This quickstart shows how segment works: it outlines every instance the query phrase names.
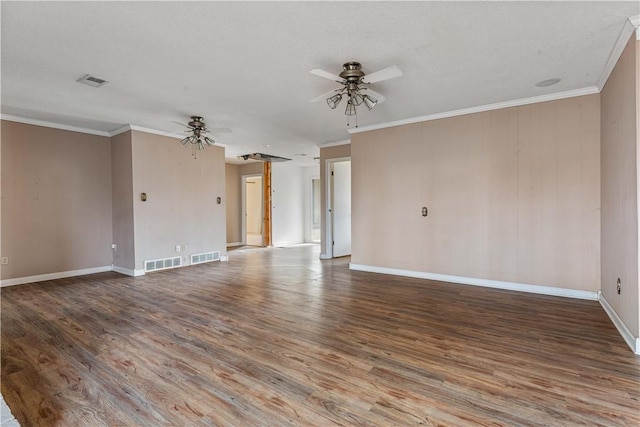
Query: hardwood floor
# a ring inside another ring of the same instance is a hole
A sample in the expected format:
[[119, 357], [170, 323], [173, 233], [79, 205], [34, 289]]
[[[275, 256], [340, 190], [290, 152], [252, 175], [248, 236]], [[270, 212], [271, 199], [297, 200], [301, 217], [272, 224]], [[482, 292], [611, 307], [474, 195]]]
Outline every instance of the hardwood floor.
[[528, 426], [640, 426], [640, 359], [629, 350], [598, 303], [351, 271], [347, 259], [319, 261], [317, 246], [296, 247], [231, 252], [229, 263], [212, 263], [155, 273], [136, 278], [108, 273], [2, 288], [2, 394], [22, 426], [166, 425], [303, 426], [353, 425]]

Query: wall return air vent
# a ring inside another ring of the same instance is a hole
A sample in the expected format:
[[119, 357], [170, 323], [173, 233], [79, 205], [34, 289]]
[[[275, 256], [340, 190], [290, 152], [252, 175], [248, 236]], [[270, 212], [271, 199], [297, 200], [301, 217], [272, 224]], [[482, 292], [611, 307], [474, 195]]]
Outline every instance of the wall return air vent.
[[173, 258], [168, 258], [153, 260], [149, 260], [144, 262], [145, 268], [145, 272], [149, 272], [174, 268], [182, 266], [182, 257], [171, 257]]
[[210, 252], [195, 254], [191, 254], [191, 265], [215, 261], [220, 261], [220, 251], [213, 251], [215, 252]]

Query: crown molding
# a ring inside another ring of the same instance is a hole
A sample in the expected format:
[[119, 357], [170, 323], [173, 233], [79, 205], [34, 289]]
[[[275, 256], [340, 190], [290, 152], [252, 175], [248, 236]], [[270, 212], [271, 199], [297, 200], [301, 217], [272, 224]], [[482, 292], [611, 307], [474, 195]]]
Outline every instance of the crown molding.
[[130, 126], [131, 125], [125, 125], [113, 131], [109, 132], [109, 136], [112, 137], [126, 132], [132, 130]]
[[636, 16], [630, 17], [628, 20], [635, 29], [636, 35], [636, 40], [640, 40], [640, 14]]
[[320, 148], [325, 148], [343, 145], [347, 145], [351, 143], [351, 141], [350, 139], [347, 139], [343, 140], [331, 142], [320, 144], [317, 146]]
[[544, 95], [502, 102], [461, 109], [421, 116], [357, 128], [348, 130], [349, 134], [354, 134], [374, 130], [416, 123], [477, 113], [544, 102], [600, 93], [596, 86], [592, 86], [585, 88], [548, 94]]
[[[137, 131], [178, 139], [182, 139], [185, 137], [180, 134], [129, 124], [116, 129], [110, 132], [78, 127], [40, 120], [4, 114], [0, 114], [0, 119], [15, 122], [57, 129], [70, 131], [106, 137], [112, 137], [128, 131]], [[215, 145], [221, 147], [227, 147], [227, 145], [216, 141]]]
[[606, 63], [602, 73], [597, 83], [598, 91], [602, 90], [619, 59], [630, 38], [638, 26], [638, 16], [634, 17], [631, 17], [626, 21], [620, 34]]
[[171, 132], [156, 130], [157, 129], [148, 128], [131, 124], [125, 126], [112, 132], [110, 136], [114, 136], [120, 133], [122, 133], [128, 130], [137, 131], [163, 136], [179, 139], [183, 139], [184, 135], [179, 134]]
[[[165, 131], [162, 131], [154, 129], [131, 124], [129, 124], [110, 132], [109, 136], [112, 137], [128, 131], [137, 131], [152, 134], [168, 137], [181, 140], [185, 137], [184, 135]], [[216, 141], [215, 146], [223, 147], [227, 148], [227, 145]]]
[[5, 114], [0, 114], [0, 119], [8, 121], [39, 126], [69, 131], [95, 135], [100, 136], [109, 137], [111, 136], [110, 132], [102, 131], [86, 128], [79, 127], [51, 122], [35, 119], [18, 116], [9, 115]]

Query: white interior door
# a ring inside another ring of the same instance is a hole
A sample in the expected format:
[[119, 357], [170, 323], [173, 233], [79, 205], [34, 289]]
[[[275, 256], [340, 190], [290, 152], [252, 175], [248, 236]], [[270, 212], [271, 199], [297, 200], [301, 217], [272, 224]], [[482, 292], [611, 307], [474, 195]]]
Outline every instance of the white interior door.
[[337, 257], [346, 256], [351, 254], [351, 160], [333, 163], [331, 180], [332, 184], [332, 202], [333, 234], [332, 238], [333, 244], [333, 249], [332, 256]]

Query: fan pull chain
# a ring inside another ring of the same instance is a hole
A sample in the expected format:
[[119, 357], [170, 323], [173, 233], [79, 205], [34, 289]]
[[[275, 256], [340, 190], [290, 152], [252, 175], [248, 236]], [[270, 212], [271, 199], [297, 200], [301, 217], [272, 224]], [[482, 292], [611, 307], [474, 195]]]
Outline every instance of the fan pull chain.
[[[356, 123], [355, 124], [355, 128], [358, 128], [357, 115], [357, 110], [355, 110], [355, 115], [354, 113]], [[351, 126], [350, 125], [350, 116], [347, 116], [347, 127]]]

